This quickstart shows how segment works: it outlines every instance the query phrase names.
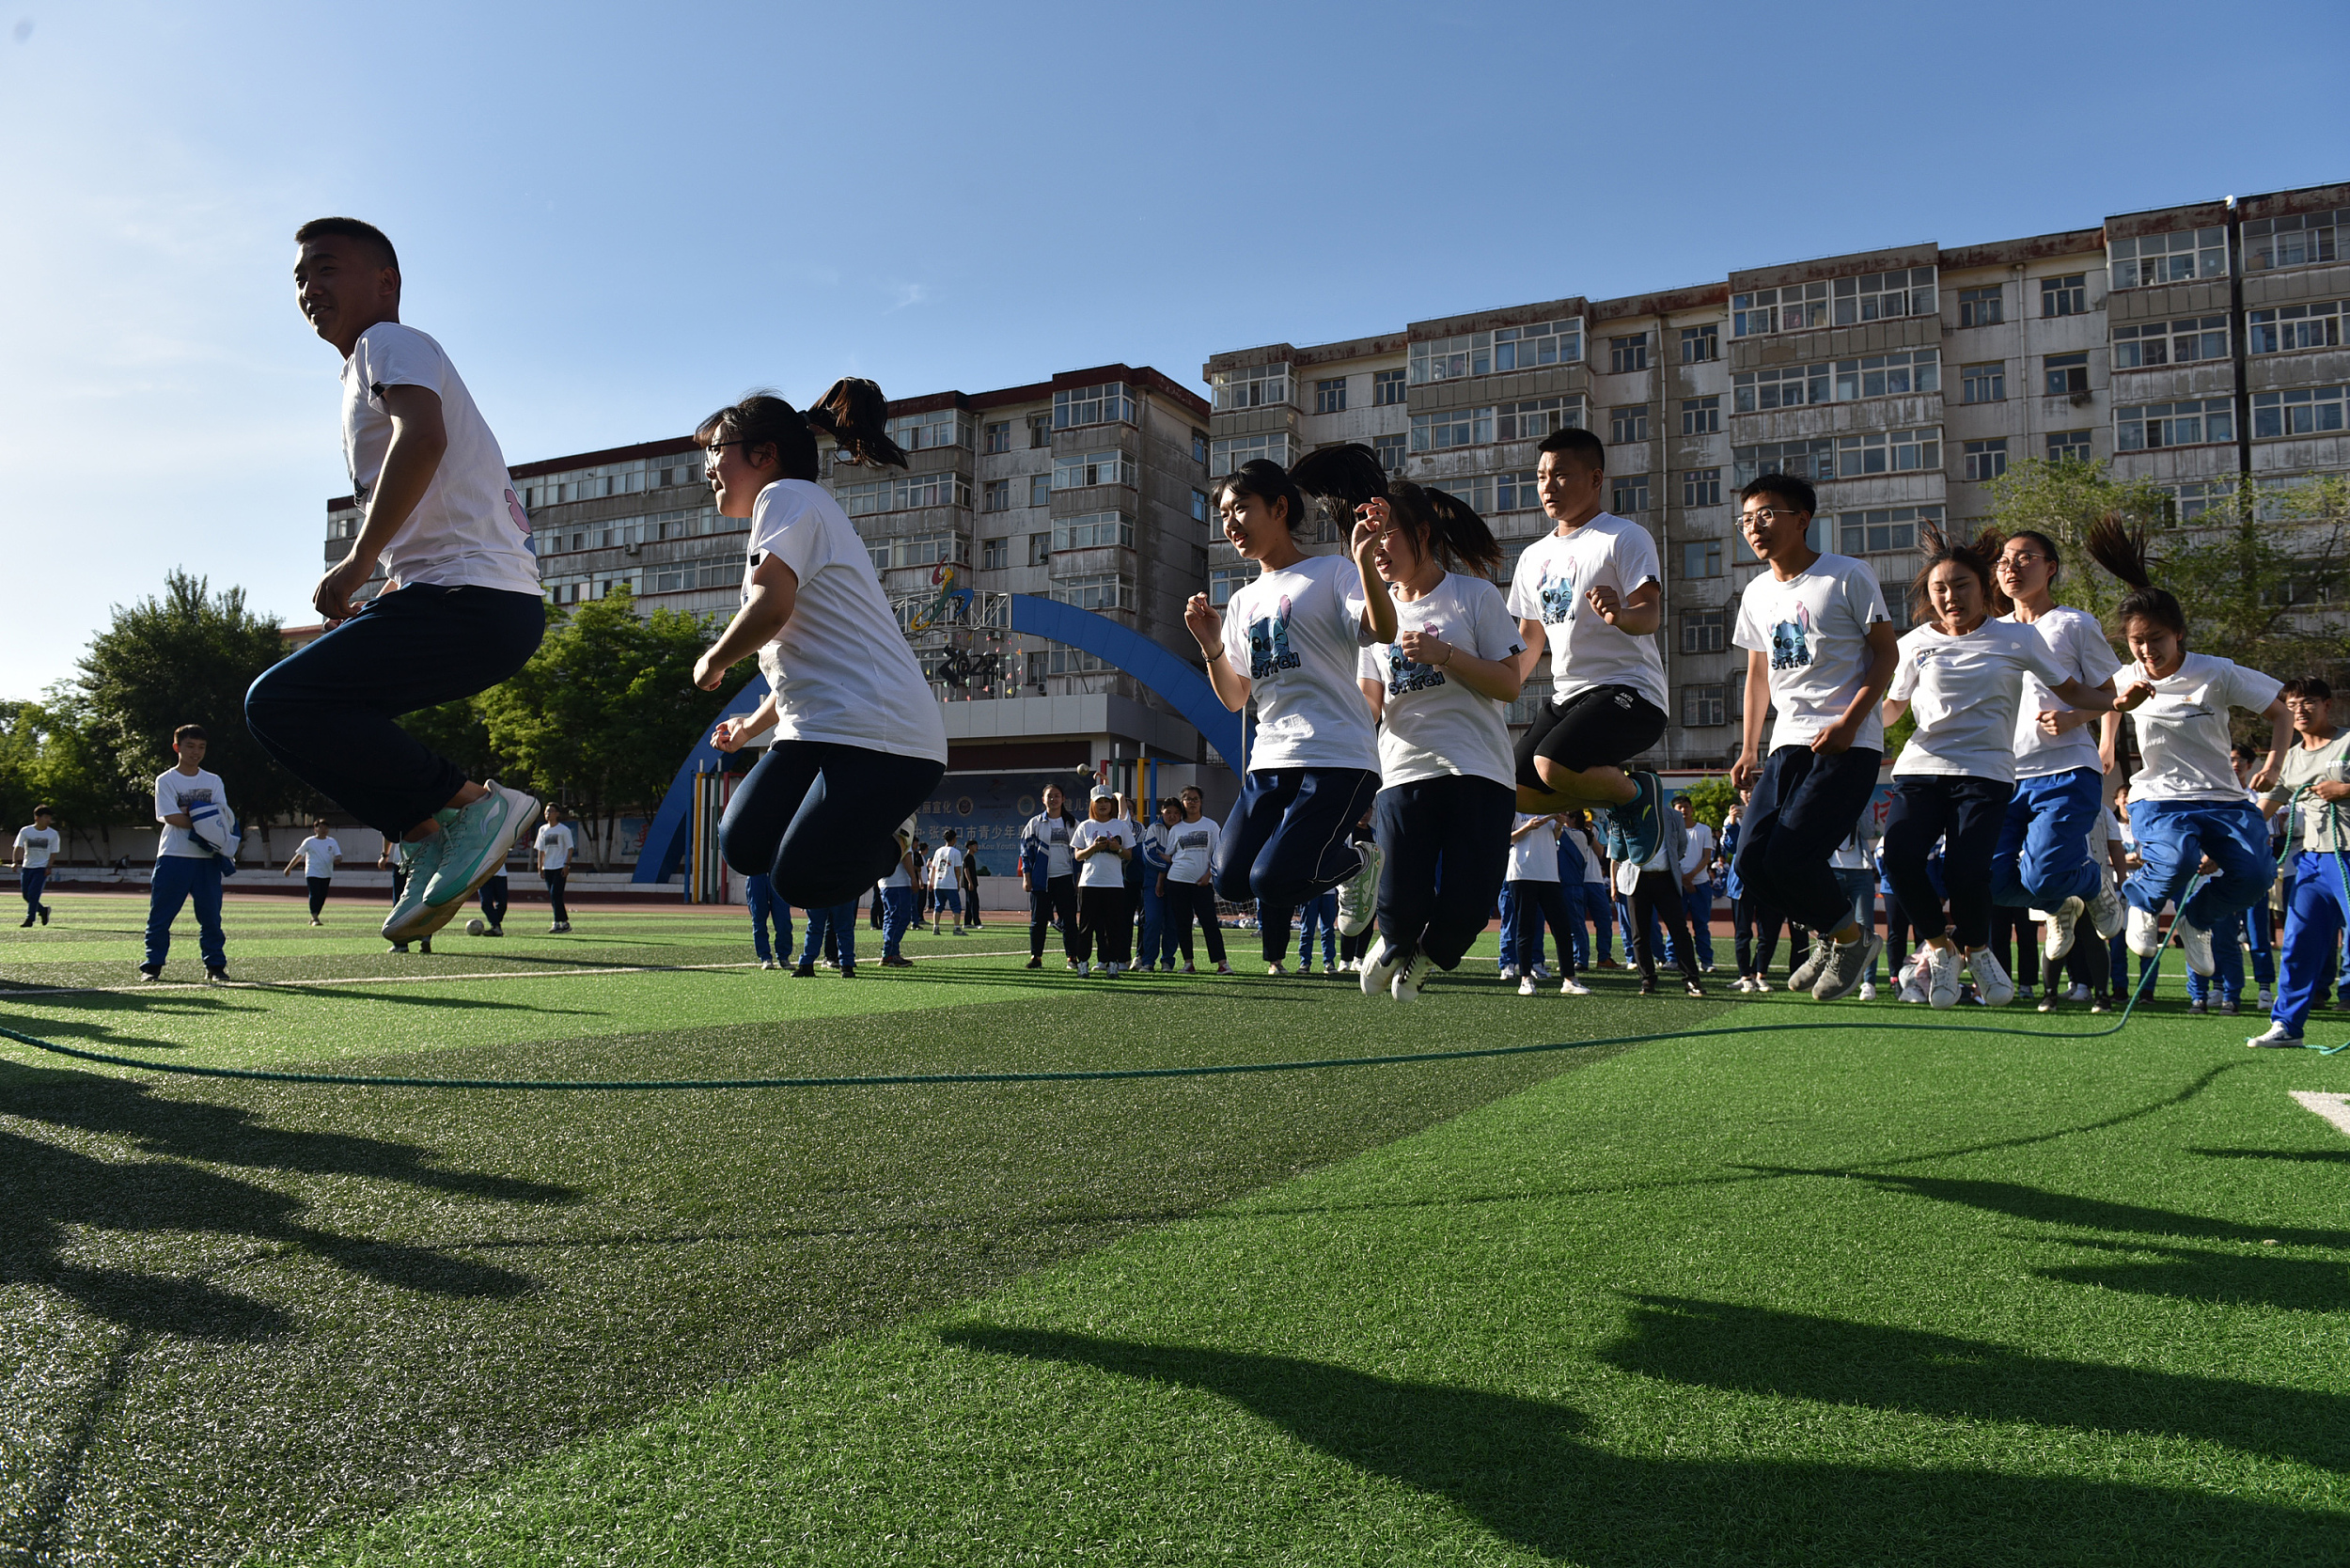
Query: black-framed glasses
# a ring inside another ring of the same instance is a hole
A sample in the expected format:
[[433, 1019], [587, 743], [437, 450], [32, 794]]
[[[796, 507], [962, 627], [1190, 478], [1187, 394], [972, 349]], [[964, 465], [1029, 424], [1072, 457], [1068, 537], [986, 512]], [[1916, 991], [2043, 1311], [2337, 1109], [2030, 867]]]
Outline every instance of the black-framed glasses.
[[1782, 517], [1796, 518], [1806, 514], [1792, 509], [1778, 509], [1765, 506], [1751, 509], [1742, 513], [1741, 523], [1750, 521], [1768, 525]]
[[746, 445], [745, 439], [741, 438], [707, 443], [703, 448], [706, 467], [714, 467], [721, 461], [723, 449], [728, 446]]

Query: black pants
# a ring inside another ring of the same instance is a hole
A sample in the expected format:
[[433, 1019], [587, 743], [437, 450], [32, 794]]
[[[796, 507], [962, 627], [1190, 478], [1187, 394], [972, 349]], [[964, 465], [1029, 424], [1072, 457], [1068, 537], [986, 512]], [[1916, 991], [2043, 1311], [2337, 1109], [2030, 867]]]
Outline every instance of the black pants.
[[306, 877], [306, 883], [307, 890], [309, 916], [314, 919], [320, 917], [326, 901], [331, 885], [331, 877]]
[[1859, 748], [1826, 757], [1804, 745], [1787, 745], [1771, 751], [1742, 820], [1735, 869], [1743, 890], [1816, 933], [1832, 933], [1851, 921], [1853, 902], [1837, 882], [1829, 858], [1854, 829], [1874, 792], [1882, 752]]
[[1897, 979], [1909, 951], [1909, 937], [1915, 933], [1921, 940], [1924, 933], [1917, 932], [1896, 894], [1888, 891], [1883, 894], [1886, 929], [1885, 957], [1889, 966], [1889, 973]]
[[1737, 967], [1742, 977], [1760, 977], [1767, 974], [1777, 949], [1784, 917], [1778, 910], [1762, 901], [1747, 895], [1732, 902], [1733, 933]]
[[[1401, 784], [1380, 791], [1375, 798], [1375, 834], [1383, 857], [1377, 894], [1377, 926], [1389, 950], [1426, 953], [1442, 969], [1452, 970], [1485, 928], [1508, 874], [1511, 827], [1515, 810], [1514, 790], [1486, 777], [1447, 776]], [[1562, 903], [1558, 923], [1565, 925]]]
[[541, 874], [549, 896], [552, 911], [551, 923], [568, 923], [566, 898], [568, 868], [545, 870]]
[[[2014, 980], [2019, 989], [2029, 990], [2038, 986], [2041, 965], [2038, 927], [2023, 907], [1995, 905], [1992, 912], [1989, 946], [1998, 963]], [[2011, 938], [2013, 938], [2014, 962], [2011, 963]]]
[[1358, 962], [1366, 956], [1373, 928], [1367, 928], [1351, 935], [1340, 934], [1339, 950], [1340, 962], [1352, 964]]
[[1089, 961], [1097, 943], [1101, 960], [1105, 964], [1123, 965], [1131, 963], [1133, 923], [1129, 910], [1127, 890], [1122, 884], [1100, 886], [1080, 886], [1077, 890], [1077, 909], [1073, 954], [1081, 963]]
[[1962, 949], [1971, 950], [1988, 944], [1992, 911], [1993, 861], [2013, 791], [2013, 783], [1970, 776], [1916, 776], [1896, 778], [1882, 855], [1887, 876], [1922, 938], [1941, 935], [1945, 899], [1935, 891], [1926, 868], [1937, 839], [1945, 842], [1942, 865], [1951, 935]]
[[501, 927], [509, 907], [509, 885], [506, 874], [497, 874], [485, 880], [479, 889], [479, 902], [484, 920], [492, 928]]
[[1031, 882], [1029, 893], [1031, 907], [1030, 941], [1032, 957], [1042, 957], [1049, 917], [1058, 915], [1065, 956], [1073, 961], [1079, 957], [1076, 931], [1078, 921], [1075, 879], [1073, 874], [1048, 878], [1041, 887]]
[[513, 676], [536, 651], [543, 632], [545, 604], [537, 595], [480, 588], [414, 584], [371, 599], [353, 618], [267, 669], [248, 687], [245, 718], [254, 739], [290, 773], [371, 827], [396, 839], [441, 809], [466, 781], [464, 771], [434, 753], [395, 721], [401, 714], [474, 696]]
[[1214, 889], [1209, 885], [1170, 881], [1166, 901], [1166, 915], [1175, 930], [1186, 963], [1192, 963], [1191, 927], [1195, 918], [1201, 928], [1209, 962], [1221, 965], [1226, 962], [1226, 950], [1216, 913]]
[[1633, 949], [1644, 984], [1653, 984], [1656, 975], [1655, 959], [1649, 941], [1653, 918], [1661, 918], [1668, 933], [1670, 945], [1685, 980], [1694, 984], [1700, 980], [1698, 961], [1688, 925], [1684, 891], [1679, 877], [1668, 870], [1643, 870], [1632, 896], [1634, 922]]
[[719, 838], [726, 862], [741, 874], [769, 873], [777, 898], [805, 910], [850, 904], [899, 864], [901, 855], [895, 829], [917, 809], [945, 771], [941, 762], [833, 743], [781, 739], [774, 743], [735, 791], [720, 822]]
[[1512, 930], [1505, 932], [1505, 939], [1514, 938], [1504, 951], [1503, 962], [1518, 968], [1523, 974], [1530, 974], [1543, 956], [1543, 933], [1546, 926], [1559, 949], [1560, 975], [1572, 978], [1576, 972], [1574, 952], [1574, 929], [1560, 881], [1553, 880], [1515, 880], [1510, 885], [1514, 897]]

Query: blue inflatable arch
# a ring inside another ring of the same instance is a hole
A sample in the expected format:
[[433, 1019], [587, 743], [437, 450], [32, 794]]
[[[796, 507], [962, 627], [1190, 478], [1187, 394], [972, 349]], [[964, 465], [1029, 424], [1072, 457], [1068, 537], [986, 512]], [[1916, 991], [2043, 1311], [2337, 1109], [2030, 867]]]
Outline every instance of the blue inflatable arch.
[[[1142, 683], [1192, 725], [1236, 772], [1242, 764], [1244, 727], [1241, 715], [1227, 710], [1200, 671], [1136, 632], [1101, 615], [1037, 596], [1010, 594], [1010, 630], [1052, 640], [1094, 655]], [[687, 847], [694, 775], [722, 768], [723, 757], [705, 736], [683, 760], [647, 831], [634, 874], [634, 883], [664, 884], [680, 870]], [[764, 700], [770, 688], [763, 675], [754, 677], [724, 706], [720, 719], [746, 715]]]

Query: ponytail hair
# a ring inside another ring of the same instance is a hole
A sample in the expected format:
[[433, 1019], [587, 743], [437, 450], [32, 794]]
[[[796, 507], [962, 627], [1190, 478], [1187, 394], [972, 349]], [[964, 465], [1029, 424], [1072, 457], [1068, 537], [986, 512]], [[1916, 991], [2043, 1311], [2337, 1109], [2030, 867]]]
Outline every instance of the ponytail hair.
[[1321, 499], [1335, 518], [1351, 526], [1353, 509], [1369, 500], [1389, 494], [1386, 472], [1372, 449], [1359, 443], [1346, 443], [1308, 453], [1287, 470], [1266, 459], [1251, 460], [1233, 471], [1217, 489], [1219, 502], [1227, 494], [1252, 495], [1267, 503], [1280, 499], [1286, 506], [1285, 521], [1293, 537], [1308, 537], [1312, 515], [1307, 497]]
[[885, 432], [887, 401], [875, 382], [845, 377], [836, 383], [814, 406], [803, 414], [771, 389], [757, 389], [708, 416], [695, 429], [695, 439], [705, 446], [717, 439], [743, 443], [746, 458], [760, 446], [772, 448], [782, 478], [817, 481], [822, 476], [815, 435], [819, 430], [833, 438], [850, 462], [870, 466], [907, 466], [906, 455]]
[[2108, 512], [2092, 523], [2087, 531], [2086, 547], [2092, 559], [2131, 588], [2115, 608], [2113, 631], [2125, 637], [2131, 620], [2145, 619], [2184, 639], [2187, 630], [2186, 616], [2177, 600], [2168, 591], [2153, 584], [2144, 527], [2126, 526], [2119, 513]]
[[1936, 565], [1951, 563], [1977, 575], [1983, 587], [1987, 618], [2005, 614], [2013, 606], [1998, 586], [1994, 565], [2005, 541], [1996, 529], [1986, 529], [1970, 541], [1948, 532], [1936, 522], [1921, 522], [1919, 526], [1919, 542], [1927, 557], [1909, 588], [1912, 619], [1936, 620], [1928, 591], [1929, 577]]
[[1433, 556], [1447, 572], [1466, 570], [1490, 578], [1501, 564], [1504, 552], [1482, 519], [1465, 503], [1447, 492], [1407, 481], [1393, 481], [1388, 488], [1388, 499], [1397, 526], [1410, 534], [1422, 556]]

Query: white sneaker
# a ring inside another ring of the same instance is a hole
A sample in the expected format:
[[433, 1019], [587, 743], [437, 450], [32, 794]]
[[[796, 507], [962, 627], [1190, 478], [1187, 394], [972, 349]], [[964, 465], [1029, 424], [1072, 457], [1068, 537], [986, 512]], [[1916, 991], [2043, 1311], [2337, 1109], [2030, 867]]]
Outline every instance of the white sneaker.
[[2127, 919], [2127, 906], [2112, 885], [2108, 869], [2106, 883], [2087, 905], [2087, 914], [2100, 937], [2107, 940], [2123, 930]]
[[1877, 1000], [1877, 988], [1874, 981], [1864, 981], [1858, 991], [1859, 999], [1865, 1002]]
[[1419, 998], [1423, 985], [1435, 969], [1433, 959], [1424, 952], [1416, 952], [1392, 980], [1391, 995], [1397, 1002], [1412, 1002]]
[[2014, 1000], [2016, 990], [2013, 982], [1993, 954], [1987, 950], [1978, 950], [1969, 957], [1968, 964], [1984, 1006], [2002, 1007], [2009, 1005]]
[[1389, 949], [1384, 935], [1376, 936], [1366, 953], [1360, 972], [1360, 988], [1366, 996], [1376, 996], [1388, 994], [1397, 972], [1402, 968], [1407, 955]]
[[2086, 907], [2078, 897], [2068, 897], [2050, 912], [2043, 945], [2043, 959], [2051, 964], [2059, 962], [2070, 952], [2076, 939], [2076, 925]]
[[1736, 993], [1747, 994], [1753, 992], [1753, 983], [1749, 978], [1742, 975], [1733, 984], [1732, 988]]
[[1758, 975], [1751, 980], [1751, 990], [1757, 994], [1766, 994], [1773, 990], [1772, 981], [1765, 976]]
[[1591, 994], [1590, 988], [1572, 975], [1562, 980], [1559, 988], [1559, 994], [1563, 996], [1587, 996]]
[[2247, 1046], [2252, 1048], [2302, 1048], [2305, 1044], [2304, 1037], [2287, 1032], [2282, 1023], [2273, 1022], [2261, 1035], [2249, 1038], [2246, 1042]]
[[1898, 1001], [1907, 1004], [1925, 1004], [1929, 999], [1926, 987], [1926, 977], [1930, 972], [1930, 966], [1921, 969], [1920, 964], [1915, 962], [1904, 964], [1897, 996]]
[[1516, 966], [1504, 964], [1499, 971], [1499, 978], [1506, 981], [1520, 979], [1520, 972]]
[[2129, 951], [2142, 958], [2152, 958], [2160, 951], [2162, 941], [2158, 919], [2154, 912], [2133, 905], [2128, 908], [2126, 918], [2126, 945]]
[[1518, 995], [1525, 996], [1536, 996], [1537, 988], [1535, 978], [1531, 974], [1521, 979], [1518, 985]]
[[1268, 977], [1285, 977], [1288, 972], [1282, 964], [1277, 962], [1268, 964], [1266, 970]]
[[1929, 1005], [1936, 1011], [1946, 1011], [1955, 1007], [1959, 998], [1961, 961], [1956, 949], [1933, 947], [1928, 949], [1929, 978], [1927, 989]]
[[2216, 959], [2211, 931], [2197, 926], [2182, 916], [2173, 922], [2175, 931], [2180, 937], [2189, 969], [2196, 975], [2209, 979], [2216, 973]]
[[2271, 1010], [2275, 1004], [2271, 990], [2268, 986], [2261, 986], [2257, 995], [2257, 1007], [2264, 1011]]

